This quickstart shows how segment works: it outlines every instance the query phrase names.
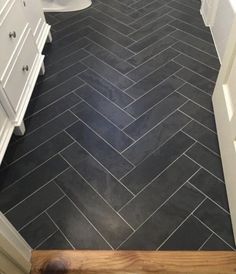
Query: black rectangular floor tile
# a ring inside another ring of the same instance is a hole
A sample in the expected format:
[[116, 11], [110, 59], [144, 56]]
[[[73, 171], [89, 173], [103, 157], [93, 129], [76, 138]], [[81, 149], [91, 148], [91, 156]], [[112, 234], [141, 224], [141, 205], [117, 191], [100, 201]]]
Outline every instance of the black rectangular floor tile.
[[83, 73], [82, 73], [78, 76], [83, 80], [89, 85], [91, 86], [110, 100], [116, 104], [121, 107], [124, 107], [133, 101], [133, 100], [130, 96], [123, 92], [117, 87], [116, 87], [106, 80], [99, 75], [95, 72], [91, 70], [88, 70]]
[[44, 213], [41, 215], [26, 226], [19, 232], [22, 236], [33, 249], [47, 238], [57, 231], [57, 228], [48, 216]]
[[148, 61], [147, 61], [133, 70], [128, 73], [127, 76], [134, 81], [138, 81], [154, 71], [155, 70], [164, 65], [168, 62], [170, 61], [178, 55], [179, 53], [171, 48], [168, 48], [159, 54]]
[[104, 48], [95, 43], [91, 43], [85, 48], [86, 50], [87, 51], [95, 56], [107, 64], [111, 66], [115, 69], [124, 74], [125, 74], [134, 68], [132, 65], [125, 61], [121, 59], [120, 58]]
[[155, 31], [146, 37], [134, 43], [128, 47], [131, 50], [136, 53], [140, 52], [140, 51], [145, 49], [145, 48], [150, 46], [150, 45], [164, 37], [173, 32], [174, 32], [175, 28], [171, 26], [166, 25], [159, 29]]
[[71, 110], [73, 111], [72, 112], [81, 120], [90, 127], [99, 135], [104, 139], [112, 146], [117, 150], [121, 152], [122, 151], [126, 148], [133, 143], [133, 140], [128, 137], [125, 133], [111, 123], [105, 118], [100, 114], [97, 112], [86, 103], [84, 102], [83, 102]]
[[172, 93], [172, 94], [163, 100], [141, 116], [127, 127], [126, 127], [124, 131], [135, 140], [139, 139], [141, 137], [155, 126], [165, 118], [169, 115], [186, 102], [187, 99], [186, 99], [182, 96], [176, 93]]
[[174, 61], [181, 65], [210, 80], [211, 81], [215, 82], [217, 78], [218, 74], [218, 71], [207, 66], [185, 55], [181, 54], [174, 59]]
[[34, 149], [41, 144], [54, 136], [76, 121], [77, 119], [74, 115], [69, 112], [65, 112], [37, 130], [28, 135], [24, 136], [14, 143], [8, 147], [4, 158], [5, 162], [9, 164], [14, 161], [23, 156], [27, 153]]
[[211, 95], [212, 95], [215, 85], [212, 81], [210, 81], [207, 79], [186, 68], [184, 68], [182, 69], [176, 73], [177, 76], [202, 90], [207, 93]]
[[90, 153], [99, 161], [115, 176], [119, 178], [125, 175], [129, 171], [134, 167], [115, 150], [100, 138], [83, 123], [79, 121], [75, 124], [66, 130], [72, 137], [76, 140]]
[[230, 215], [228, 214], [211, 201], [207, 199], [198, 209], [194, 214], [197, 217], [205, 224], [216, 233], [224, 240], [229, 244], [234, 247], [234, 240], [232, 232], [232, 228], [231, 224]]
[[142, 162], [134, 169], [127, 175], [121, 180], [133, 193], [137, 193], [157, 176], [174, 161], [185, 151], [194, 143], [194, 141], [181, 132], [179, 132], [162, 146], [158, 150], [154, 151], [151, 155]]
[[121, 216], [122, 216], [130, 223], [132, 227], [136, 228], [139, 226], [156, 210], [180, 187], [199, 169], [198, 165], [184, 156], [182, 156], [175, 162], [139, 194], [120, 211]]
[[174, 76], [171, 76], [165, 80], [151, 90], [143, 96], [138, 99], [125, 108], [125, 111], [129, 113], [134, 117], [137, 118], [141, 115], [146, 111], [162, 100], [166, 97], [170, 95], [173, 91], [177, 90], [184, 82], [178, 78]]
[[174, 45], [173, 44], [173, 48], [184, 54], [185, 54], [205, 64], [206, 65], [215, 69], [218, 70], [220, 69], [220, 63], [218, 59], [202, 51], [197, 49], [194, 47], [182, 42], [183, 41], [180, 41]]
[[51, 237], [48, 238], [37, 247], [37, 250], [69, 250], [73, 249], [69, 242], [68, 241], [59, 230], [58, 231], [54, 233]]
[[[170, 22], [174, 20], [169, 16], [164, 13], [163, 16], [158, 18], [154, 21], [150, 22], [150, 23], [145, 25], [136, 31], [129, 35], [129, 37], [137, 41], [144, 38], [145, 37], [158, 29], [159, 29], [164, 26], [168, 24]], [[170, 11], [168, 10], [170, 9], [166, 8], [167, 11]]]
[[35, 93], [35, 97], [31, 100], [26, 112], [25, 118], [30, 116], [46, 107], [65, 96], [69, 94], [84, 84], [82, 80], [81, 80], [77, 77], [73, 77], [67, 81], [58, 86], [57, 86], [51, 90], [51, 91], [41, 95], [42, 96], [38, 96]]
[[223, 181], [224, 179], [223, 173], [221, 160], [220, 157], [214, 154], [209, 150], [198, 143], [197, 143], [189, 150], [188, 150], [186, 154], [191, 158], [202, 166], [206, 169], [211, 173], [213, 174]]
[[185, 133], [189, 135], [208, 148], [217, 154], [220, 155], [218, 141], [217, 135], [216, 134], [205, 127], [194, 121], [191, 122], [191, 123], [186, 126], [183, 130]]
[[86, 85], [75, 92], [79, 96], [90, 105], [109, 120], [113, 123], [118, 127], [122, 129], [123, 128], [132, 122], [134, 119], [126, 113], [126, 112], [119, 108], [110, 101], [104, 97], [95, 90], [89, 86]]
[[178, 89], [178, 94], [179, 93], [188, 98], [192, 101], [200, 105], [204, 108], [212, 112], [213, 112], [213, 109], [212, 100], [211, 96], [207, 94], [201, 90], [193, 86], [188, 83], [187, 83]]
[[168, 5], [169, 6], [180, 11], [185, 13], [195, 18], [195, 17], [197, 18], [201, 18], [200, 15], [199, 10], [194, 9], [188, 6], [184, 5], [181, 3], [179, 3], [175, 1], [171, 1]]
[[116, 179], [98, 162], [87, 152], [78, 144], [73, 144], [68, 148], [64, 151], [62, 153], [63, 156], [70, 164], [97, 192], [116, 210], [118, 210], [134, 196]]
[[213, 131], [216, 132], [216, 128], [214, 115], [201, 107], [190, 101], [189, 101], [179, 109], [181, 110], [181, 111], [192, 118], [208, 128]]
[[[62, 199], [47, 211], [50, 216], [66, 237], [75, 248], [80, 249], [110, 249], [109, 245], [106, 242], [102, 237], [96, 230], [67, 197], [65, 197]], [[62, 211], [64, 213], [62, 219], [61, 215]]]
[[72, 170], [68, 170], [68, 171], [56, 179], [56, 182], [93, 224], [98, 230], [112, 246], [116, 248], [119, 244], [129, 236], [132, 231], [131, 229], [117, 213], [108, 206], [98, 194], [76, 173]]
[[157, 126], [132, 145], [122, 153], [129, 161], [136, 165], [146, 158], [150, 154], [156, 149], [164, 143], [171, 137], [184, 127], [190, 120], [189, 118], [178, 111], [176, 111]]
[[162, 207], [143, 224], [119, 249], [134, 250], [156, 250], [167, 238], [189, 215], [203, 200], [205, 198], [190, 186], [186, 184]]
[[126, 59], [132, 56], [134, 54], [129, 49], [124, 47], [110, 39], [99, 33], [94, 31], [92, 31], [88, 36], [88, 38], [101, 46], [102, 46], [113, 53], [114, 54], [123, 59]]
[[178, 30], [171, 34], [171, 36], [178, 40], [182, 41], [198, 49], [211, 55], [216, 57], [217, 59], [217, 53], [215, 48], [213, 44], [206, 42], [194, 36], [190, 33], [187, 33], [183, 31], [179, 30]]
[[147, 61], [154, 56], [160, 53], [172, 45], [176, 42], [176, 40], [170, 36], [167, 36], [162, 39], [152, 44], [143, 50], [139, 53], [128, 59], [127, 61], [131, 64], [135, 66], [138, 66]]
[[39, 112], [27, 118], [26, 117], [25, 124], [27, 130], [26, 133], [29, 133], [35, 130], [49, 122], [49, 121], [54, 119], [56, 116], [60, 115], [68, 109], [81, 102], [80, 98], [74, 94], [68, 94], [68, 95], [64, 97], [52, 104], [48, 106]]
[[214, 234], [210, 237], [210, 238], [203, 246], [201, 249], [203, 251], [232, 251], [233, 249], [218, 237]]
[[171, 75], [177, 72], [182, 67], [177, 64], [171, 61], [169, 62], [153, 72], [126, 90], [126, 93], [135, 98], [136, 99], [140, 97], [157, 85], [167, 78]]
[[177, 19], [169, 23], [172, 26], [178, 29], [188, 33], [197, 37], [205, 41], [213, 44], [213, 40], [211, 35], [210, 32], [202, 30], [185, 23]]
[[72, 143], [73, 141], [66, 133], [61, 133], [56, 136], [40, 146], [22, 158], [10, 165], [0, 173], [0, 188], [3, 189], [22, 177], [26, 174], [45, 162], [60, 151], [65, 147]]
[[201, 191], [209, 197], [215, 202], [223, 208], [229, 212], [228, 203], [227, 197], [225, 184], [220, 181], [209, 173], [203, 169], [201, 169], [196, 175], [191, 178], [190, 183]]
[[115, 9], [121, 12], [121, 13], [128, 14], [134, 11], [134, 9], [133, 8], [128, 6], [129, 5], [122, 4], [122, 2], [115, 1], [105, 0], [100, 0], [98, 1], [106, 5], [110, 6], [114, 9]]
[[89, 56], [82, 61], [85, 65], [94, 71], [99, 75], [100, 75], [104, 78], [112, 83], [119, 88], [123, 90], [126, 89], [131, 86], [134, 82], [125, 76], [121, 73], [117, 71], [110, 66], [101, 61], [97, 58], [93, 56]]
[[6, 214], [6, 216], [11, 223], [13, 224], [16, 229], [20, 229], [27, 224], [53, 204], [58, 200], [64, 196], [64, 195], [58, 187], [52, 182], [51, 183], [45, 186], [31, 196], [26, 199]]
[[68, 168], [69, 165], [58, 155], [52, 158], [43, 164], [38, 168], [25, 177], [14, 184], [10, 187], [0, 192], [0, 210], [4, 213], [9, 210], [16, 205], [26, 198], [38, 189], [50, 181], [58, 175]]
[[211, 234], [211, 231], [209, 230], [197, 220], [194, 216], [190, 216], [165, 243], [161, 246], [159, 250], [179, 250], [184, 251], [189, 250], [187, 251], [197, 250], [201, 247]]

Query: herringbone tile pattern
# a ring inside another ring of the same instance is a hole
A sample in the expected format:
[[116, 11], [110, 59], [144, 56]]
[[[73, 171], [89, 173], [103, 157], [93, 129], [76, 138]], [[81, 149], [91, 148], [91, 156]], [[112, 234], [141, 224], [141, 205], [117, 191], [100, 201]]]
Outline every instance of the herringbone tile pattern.
[[64, 248], [92, 249], [193, 250], [225, 250], [234, 248], [234, 244], [215, 126], [211, 97], [219, 69], [219, 63], [210, 33], [204, 25], [199, 12], [200, 0], [96, 0], [90, 8], [79, 12], [47, 14], [47, 18], [52, 27], [54, 42], [45, 48], [46, 60], [46, 74], [39, 78], [25, 118], [28, 133], [22, 138], [13, 137], [0, 172], [0, 208], [33, 248], [43, 249]]

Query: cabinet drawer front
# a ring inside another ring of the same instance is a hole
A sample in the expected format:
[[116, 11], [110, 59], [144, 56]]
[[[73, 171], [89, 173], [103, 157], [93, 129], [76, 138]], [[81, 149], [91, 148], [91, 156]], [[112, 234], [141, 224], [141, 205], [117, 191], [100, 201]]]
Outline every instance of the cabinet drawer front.
[[3, 14], [0, 21], [0, 38], [1, 36], [0, 51], [1, 55], [0, 56], [0, 74], [1, 76], [4, 72], [10, 60], [25, 29], [27, 25], [27, 22], [25, 18], [23, 13], [21, 0], [14, 0], [16, 1], [11, 1], [11, 4], [6, 7], [7, 11], [3, 13]]
[[30, 78], [31, 73], [34, 69], [34, 62], [38, 54], [36, 46], [34, 42], [33, 37], [30, 31], [27, 34], [17, 60], [14, 65], [5, 85], [4, 86], [5, 92], [15, 112], [17, 112], [17, 110], [24, 92], [27, 92], [26, 86]]

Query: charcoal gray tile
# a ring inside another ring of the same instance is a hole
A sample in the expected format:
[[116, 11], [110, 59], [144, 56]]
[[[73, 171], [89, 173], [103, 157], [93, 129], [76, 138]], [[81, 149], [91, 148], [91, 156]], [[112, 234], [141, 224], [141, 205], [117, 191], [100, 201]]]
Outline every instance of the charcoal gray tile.
[[70, 198], [77, 206], [86, 216], [113, 247], [117, 247], [124, 240], [129, 236], [132, 231], [131, 229], [117, 213], [106, 204], [98, 194], [73, 170], [69, 170], [57, 178], [56, 182]]
[[201, 249], [203, 251], [232, 251], [233, 249], [214, 234], [213, 234], [209, 240], [205, 243]]
[[45, 80], [38, 83], [35, 88], [33, 95], [33, 97], [36, 96], [40, 95], [46, 92], [62, 83], [83, 71], [86, 70], [86, 66], [85, 66], [81, 63], [79, 62], [69, 67], [49, 78]]
[[1, 190], [9, 186], [29, 172], [36, 168], [38, 166], [42, 164], [60, 151], [65, 147], [72, 143], [74, 141], [67, 134], [63, 133], [59, 133], [59, 134], [25, 156], [7, 167], [7, 168], [0, 172], [0, 178], [1, 186], [0, 184]]
[[75, 116], [69, 112], [65, 112], [37, 130], [30, 134], [25, 136], [26, 137], [21, 138], [17, 141], [8, 147], [4, 158], [7, 163], [9, 164], [14, 161], [28, 153], [43, 143], [65, 129], [65, 128], [69, 126], [77, 120]]
[[93, 56], [89, 56], [82, 61], [86, 66], [93, 70], [99, 75], [100, 75], [104, 78], [112, 83], [119, 88], [123, 90], [126, 89], [131, 86], [134, 82], [125, 76], [121, 73], [117, 71], [110, 66], [109, 66], [95, 57]]
[[186, 156], [182, 156], [168, 168], [146, 188], [141, 192], [130, 202], [120, 211], [121, 216], [135, 228], [139, 226], [155, 211], [176, 191], [198, 170], [199, 166], [192, 161], [190, 161]]
[[[159, 17], [170, 12], [172, 10], [171, 8], [166, 6], [163, 6], [158, 9], [151, 12], [137, 20], [134, 21], [136, 22], [131, 23], [130, 26], [136, 29], [139, 29], [155, 20]], [[140, 1], [137, 3], [142, 3], [145, 1]]]
[[101, 46], [102, 46], [113, 53], [114, 54], [123, 59], [126, 59], [132, 56], [134, 54], [129, 49], [122, 46], [110, 39], [99, 33], [98, 32], [92, 31], [88, 36], [88, 38]]
[[68, 168], [69, 165], [58, 155], [50, 159], [32, 172], [28, 175], [17, 182], [10, 187], [0, 192], [0, 210], [4, 213], [19, 203], [45, 184], [49, 182], [58, 175]]
[[157, 176], [174, 161], [195, 142], [180, 131], [168, 141], [165, 144], [155, 151], [135, 168], [122, 179], [122, 181], [132, 192], [136, 194], [138, 192], [150, 182]]
[[118, 178], [121, 177], [134, 167], [115, 150], [100, 138], [91, 130], [83, 123], [79, 121], [75, 124], [66, 130], [71, 136], [75, 139], [90, 153], [108, 169], [112, 174]]
[[110, 204], [115, 210], [118, 210], [134, 196], [114, 177], [98, 162], [87, 152], [78, 144], [73, 144], [68, 148], [64, 151], [62, 153], [63, 156], [89, 184]]
[[218, 235], [229, 244], [233, 247], [234, 245], [234, 240], [232, 232], [232, 227], [230, 217], [230, 215], [228, 214], [211, 201], [207, 199], [197, 210], [194, 214], [204, 223]]
[[168, 62], [172, 60], [174, 58], [179, 54], [178, 52], [170, 48], [167, 49], [159, 54], [153, 58], [151, 60], [147, 61], [133, 70], [128, 73], [127, 76], [131, 79], [135, 81], [138, 81], [154, 71], [155, 70], [164, 65]]
[[189, 118], [178, 111], [176, 111], [157, 126], [155, 127], [149, 132], [132, 145], [122, 153], [129, 161], [136, 165], [146, 158], [147, 156], [164, 143], [172, 136], [178, 132], [182, 128], [191, 120]]
[[189, 101], [179, 109], [182, 111], [187, 115], [194, 119], [211, 130], [216, 132], [216, 128], [214, 115], [201, 107], [190, 101]]
[[183, 66], [186, 67], [191, 70], [210, 80], [215, 82], [217, 78], [218, 74], [218, 71], [207, 66], [185, 55], [181, 54], [174, 59], [174, 61]]
[[183, 130], [186, 133], [211, 150], [219, 155], [220, 155], [219, 148], [218, 140], [217, 135], [213, 132], [204, 127], [198, 123], [194, 121], [191, 122], [191, 123], [186, 126]]
[[187, 33], [183, 31], [179, 30], [175, 31], [176, 32], [171, 33], [171, 36], [178, 40], [180, 40], [196, 48], [213, 56], [217, 57], [217, 53], [215, 48], [213, 44], [206, 42], [192, 35], [190, 34], [192, 33]]
[[44, 211], [58, 200], [64, 196], [64, 195], [58, 187], [53, 182], [45, 186], [35, 193], [34, 194], [23, 201], [18, 205], [7, 213], [6, 216], [11, 223], [13, 224], [16, 229], [21, 229], [22, 227], [30, 222], [41, 213]]
[[139, 53], [128, 59], [127, 61], [131, 64], [135, 66], [138, 66], [145, 62], [154, 56], [160, 53], [172, 45], [176, 42], [176, 40], [170, 36], [167, 36], [163, 38], [152, 44], [143, 50]]
[[215, 85], [213, 82], [193, 72], [186, 68], [184, 68], [182, 69], [176, 73], [177, 76], [202, 90], [207, 93], [211, 95], [212, 95]]
[[77, 116], [86, 124], [90, 127], [99, 135], [104, 139], [117, 150], [121, 152], [122, 151], [126, 148], [133, 143], [133, 140], [128, 137], [125, 133], [111, 123], [105, 118], [93, 109], [92, 109], [87, 103], [83, 102], [71, 110]]
[[[66, 196], [48, 210], [48, 213], [53, 220], [57, 225], [73, 246], [78, 249], [110, 249], [109, 245], [106, 242], [102, 237], [90, 223], [73, 204]], [[64, 213], [62, 219], [61, 215], [62, 211]]]
[[213, 109], [212, 100], [211, 96], [203, 92], [197, 88], [193, 86], [188, 83], [187, 83], [178, 89], [178, 94], [179, 93], [188, 98], [194, 102], [200, 105], [210, 111], [213, 112]]
[[193, 17], [201, 18], [200, 15], [200, 14], [199, 10], [194, 9], [188, 6], [184, 5], [181, 3], [179, 3], [175, 1], [172, 1], [168, 3], [168, 7], [169, 6], [173, 8], [183, 12]]
[[[156, 19], [156, 20], [145, 25], [136, 31], [129, 35], [129, 37], [137, 41], [144, 38], [146, 36], [150, 34], [160, 28], [164, 26], [173, 20], [172, 18], [164, 13], [164, 15], [163, 16]], [[168, 9], [167, 7], [167, 11], [169, 11]]]
[[183, 81], [174, 76], [171, 76], [165, 80], [151, 90], [143, 96], [138, 99], [127, 107], [125, 109], [126, 112], [130, 113], [133, 117], [137, 118], [149, 109], [169, 95], [178, 88], [184, 83]]
[[108, 27], [107, 25], [100, 22], [94, 19], [95, 18], [90, 18], [89, 21], [89, 26], [100, 33], [116, 42], [122, 46], [126, 47], [133, 43], [134, 41], [134, 40], [123, 34], [117, 31], [112, 28]]
[[121, 247], [120, 249], [124, 249], [131, 250], [129, 249], [148, 250], [156, 250], [167, 238], [189, 215], [203, 200], [205, 198], [190, 186], [186, 184], [164, 205], [141, 226]]
[[117, 104], [118, 106], [123, 107], [124, 107], [134, 100], [132, 98], [125, 93], [121, 91], [118, 87], [116, 87], [93, 71], [89, 70], [88, 70], [78, 76], [87, 83], [106, 97], [110, 100]]
[[211, 173], [212, 173], [219, 178], [219, 179], [224, 180], [222, 165], [220, 157], [214, 154], [209, 150], [198, 143], [197, 143], [189, 150], [188, 150], [186, 154], [206, 169]]
[[152, 108], [141, 116], [127, 127], [126, 127], [124, 131], [130, 136], [134, 139], [138, 139], [150, 130], [165, 118], [173, 112], [182, 105], [183, 105], [186, 100], [184, 97], [176, 93], [173, 93]]
[[42, 243], [37, 247], [37, 250], [71, 250], [72, 248], [72, 246], [70, 244], [60, 231], [56, 231], [52, 236], [48, 238]]
[[218, 59], [194, 47], [182, 42], [183, 41], [179, 41], [179, 42], [173, 45], [173, 48], [199, 61], [200, 62], [204, 63], [204, 64], [217, 70], [221, 69], [220, 68], [220, 63]]
[[167, 25], [155, 31], [146, 37], [134, 43], [128, 47], [131, 50], [136, 53], [137, 53], [149, 46], [155, 42], [161, 39], [166, 36], [175, 31], [175, 28], [171, 26]]
[[201, 247], [211, 234], [211, 231], [209, 230], [197, 220], [194, 216], [190, 216], [165, 243], [161, 246], [159, 250], [175, 250], [188, 251], [197, 250]]
[[85, 48], [86, 50], [87, 51], [95, 56], [101, 60], [114, 68], [120, 72], [124, 74], [125, 74], [134, 68], [132, 65], [125, 61], [121, 59], [109, 51], [102, 47], [94, 43], [92, 43]]
[[126, 90], [126, 93], [130, 95], [136, 99], [143, 95], [157, 85], [167, 78], [171, 75], [177, 72], [181, 67], [177, 64], [171, 61], [169, 62], [153, 72]]
[[25, 118], [26, 118], [36, 113], [58, 100], [67, 95], [84, 84], [82, 80], [81, 80], [77, 77], [73, 77], [67, 81], [58, 86], [57, 86], [51, 90], [51, 91], [41, 95], [42, 96], [38, 96], [35, 93], [35, 97], [31, 100], [26, 112]]
[[228, 211], [229, 211], [225, 184], [220, 181], [205, 170], [201, 169], [196, 175], [191, 178], [190, 183], [193, 185], [209, 197], [215, 202], [223, 208]]
[[85, 85], [85, 86], [77, 90], [76, 93], [78, 95], [85, 101], [100, 113], [103, 115], [117, 126], [122, 129], [134, 120], [131, 116], [127, 115], [127, 113], [126, 112], [119, 108], [110, 101], [103, 96], [101, 94], [91, 87], [87, 85]]
[[22, 236], [32, 248], [34, 248], [47, 238], [57, 231], [56, 227], [49, 217], [44, 213], [38, 217], [20, 231], [20, 233]]
[[98, 1], [106, 5], [110, 6], [115, 9], [121, 12], [121, 13], [128, 14], [134, 11], [134, 9], [133, 8], [128, 6], [129, 5], [122, 4], [122, 2], [114, 1], [111, 2], [110, 0], [102, 0]]
[[210, 32], [204, 31], [202, 30], [185, 23], [177, 19], [169, 23], [172, 26], [176, 28], [194, 36], [203, 40], [204, 41], [208, 42], [213, 44], [213, 40], [211, 35]]

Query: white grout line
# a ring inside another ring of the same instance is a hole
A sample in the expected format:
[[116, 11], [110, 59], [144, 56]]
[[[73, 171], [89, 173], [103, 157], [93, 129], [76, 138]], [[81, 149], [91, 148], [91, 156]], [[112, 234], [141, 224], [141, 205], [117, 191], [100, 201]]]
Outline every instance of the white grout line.
[[208, 240], [215, 234], [211, 232], [210, 236], [208, 237], [200, 247], [198, 250], [198, 251], [202, 251], [201, 250], [208, 241]]
[[[38, 244], [34, 247], [32, 248], [35, 250], [41, 245], [51, 238], [52, 237], [58, 232], [61, 232], [56, 228], [57, 229], [44, 239]], [[45, 214], [48, 216], [46, 212]]]
[[219, 238], [228, 246], [232, 249], [235, 250], [235, 248], [233, 247], [228, 243], [220, 236], [207, 225], [202, 221], [201, 222], [201, 218], [200, 220], [195, 214], [192, 215], [202, 224], [215, 235]]

